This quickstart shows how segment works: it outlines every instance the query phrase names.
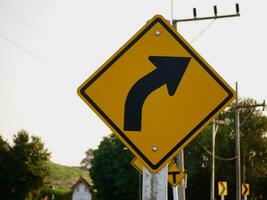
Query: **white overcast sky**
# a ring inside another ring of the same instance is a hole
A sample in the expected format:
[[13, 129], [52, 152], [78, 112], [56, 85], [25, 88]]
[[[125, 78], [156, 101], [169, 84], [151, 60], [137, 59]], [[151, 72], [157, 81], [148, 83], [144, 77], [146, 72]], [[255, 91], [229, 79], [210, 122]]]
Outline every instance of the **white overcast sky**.
[[[76, 88], [117, 50], [155, 14], [162, 14], [167, 20], [171, 18], [170, 0], [74, 0], [0, 0], [0, 133], [5, 139], [12, 140], [12, 136], [21, 129], [25, 129], [32, 135], [40, 136], [48, 149], [52, 152], [52, 161], [68, 165], [79, 165], [85, 151], [89, 148], [96, 148], [103, 137], [111, 132], [103, 123], [76, 94]], [[189, 42], [193, 40], [193, 46], [228, 83], [234, 87], [235, 81], [239, 82], [239, 93], [241, 97], [250, 97], [260, 101], [267, 98], [267, 67], [266, 63], [267, 31], [267, 0], [252, 1], [246, 0], [239, 0], [241, 17], [228, 19], [217, 20], [213, 23], [203, 32], [203, 29], [209, 25], [210, 21], [182, 23], [178, 25], [179, 31]], [[199, 17], [213, 14], [213, 5], [218, 5], [218, 14], [230, 14], [235, 12], [235, 1], [231, 0], [218, 1], [212, 0], [174, 0], [174, 18], [187, 18], [192, 16], [192, 8], [197, 7]], [[195, 41], [194, 38], [202, 31], [203, 33]]]

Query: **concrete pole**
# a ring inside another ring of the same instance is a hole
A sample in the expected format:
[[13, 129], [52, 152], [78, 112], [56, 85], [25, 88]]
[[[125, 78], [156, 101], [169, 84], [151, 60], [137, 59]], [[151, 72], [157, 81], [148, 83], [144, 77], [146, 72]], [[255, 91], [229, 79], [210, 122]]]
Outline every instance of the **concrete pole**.
[[155, 174], [150, 173], [144, 166], [143, 170], [143, 183], [142, 196], [142, 200], [167, 200], [167, 186], [168, 170], [168, 166], [164, 166], [161, 171]]
[[240, 127], [239, 110], [238, 93], [238, 84], [236, 81], [236, 100], [235, 115], [236, 121], [235, 119], [236, 127], [236, 157], [237, 155], [236, 162], [236, 200], [241, 200], [241, 178], [240, 161]]
[[215, 200], [215, 143], [216, 131], [216, 127], [215, 120], [213, 120], [212, 125], [212, 163], [211, 180], [211, 194], [210, 198], [211, 200]]
[[[185, 183], [184, 179], [182, 179], [180, 185], [178, 185], [178, 199], [181, 200], [185, 200]], [[177, 157], [177, 164], [179, 168], [183, 171], [184, 171], [184, 154], [183, 150], [177, 155], [176, 159]]]
[[139, 173], [139, 200], [142, 200], [142, 174]]
[[178, 200], [178, 186], [176, 186], [171, 188], [173, 188], [173, 200]]

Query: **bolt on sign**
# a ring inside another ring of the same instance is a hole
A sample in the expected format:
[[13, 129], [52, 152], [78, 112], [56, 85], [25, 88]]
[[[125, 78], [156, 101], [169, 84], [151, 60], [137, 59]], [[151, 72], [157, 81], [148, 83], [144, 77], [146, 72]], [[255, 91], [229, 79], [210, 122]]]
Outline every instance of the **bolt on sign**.
[[[171, 163], [168, 164], [168, 182], [170, 185], [174, 187], [181, 183], [181, 181], [185, 176], [185, 174], [172, 160]], [[143, 164], [136, 158], [135, 158], [131, 161], [131, 165], [141, 174], [143, 173]]]
[[242, 185], [242, 196], [246, 196], [250, 195], [250, 188], [249, 184], [245, 183], [243, 184]]
[[219, 181], [221, 182], [218, 182], [218, 195], [221, 196], [227, 196], [228, 192], [227, 194], [227, 182], [223, 181]]
[[196, 136], [234, 99], [235, 92], [190, 45], [162, 16], [156, 15], [143, 27], [124, 45], [79, 87], [78, 94], [95, 112], [109, 127], [115, 134], [142, 163], [151, 173], [157, 173], [163, 167]]

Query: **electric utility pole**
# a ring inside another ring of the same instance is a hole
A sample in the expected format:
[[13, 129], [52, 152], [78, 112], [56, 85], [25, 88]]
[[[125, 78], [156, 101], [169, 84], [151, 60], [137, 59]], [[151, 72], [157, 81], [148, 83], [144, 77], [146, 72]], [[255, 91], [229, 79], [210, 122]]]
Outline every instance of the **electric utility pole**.
[[[196, 8], [193, 8], [193, 18], [179, 19], [171, 19], [171, 22], [174, 28], [177, 29], [177, 23], [194, 21], [207, 20], [209, 20], [214, 19], [214, 20], [222, 18], [239, 17], [240, 15], [239, 8], [239, 4], [235, 4], [236, 9], [236, 13], [235, 14], [227, 15], [218, 15], [217, 6], [214, 6], [214, 16], [201, 17], [197, 17], [197, 12]], [[183, 179], [179, 187], [178, 188], [178, 200], [185, 200], [185, 188], [186, 186]], [[176, 157], [176, 162], [179, 167], [184, 171], [184, 154], [183, 149]], [[171, 10], [171, 14], [173, 17], [173, 10]], [[170, 2], [172, 3], [171, 7], [173, 7], [173, 1]], [[212, 200], [215, 198], [211, 199]]]
[[241, 200], [241, 174], [240, 155], [240, 123], [239, 110], [243, 108], [262, 107], [263, 107], [263, 111], [265, 107], [265, 101], [262, 102], [264, 103], [258, 104], [256, 101], [255, 104], [249, 105], [244, 105], [246, 104], [241, 105], [239, 104], [238, 93], [238, 84], [236, 81], [236, 100], [235, 113], [236, 121], [235, 119], [236, 129], [236, 157], [237, 155], [236, 162], [236, 200]]
[[215, 155], [216, 155], [215, 151], [216, 147], [215, 143], [216, 135], [218, 131], [219, 125], [227, 125], [230, 123], [226, 120], [224, 120], [214, 119], [212, 123], [212, 150], [211, 154], [212, 158], [212, 164], [211, 169], [212, 167], [211, 176], [211, 193], [210, 198], [211, 200], [215, 200]]
[[216, 120], [214, 119], [212, 123], [212, 167], [211, 165], [212, 170], [211, 175], [211, 200], [215, 200], [215, 140], [218, 129], [218, 123], [216, 126]]
[[240, 127], [239, 110], [238, 92], [238, 84], [236, 81], [236, 100], [235, 115], [236, 121], [235, 119], [236, 125], [236, 157], [237, 155], [236, 162], [236, 200], [241, 200], [241, 181], [240, 176], [241, 178], [240, 165]]

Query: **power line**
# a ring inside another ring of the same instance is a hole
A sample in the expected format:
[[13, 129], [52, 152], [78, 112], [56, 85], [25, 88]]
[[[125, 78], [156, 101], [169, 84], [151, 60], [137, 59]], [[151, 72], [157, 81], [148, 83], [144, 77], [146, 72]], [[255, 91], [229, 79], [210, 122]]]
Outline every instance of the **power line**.
[[22, 23], [36, 32], [38, 32], [41, 36], [50, 41], [52, 41], [52, 38], [46, 34], [44, 33], [40, 30], [34, 26], [29, 23], [25, 20], [16, 14], [6, 7], [1, 4], [0, 3], [0, 7], [3, 9], [12, 16], [18, 20]]
[[213, 20], [205, 27], [199, 32], [200, 33], [196, 35], [190, 42], [191, 44], [195, 42], [195, 40], [199, 38], [207, 29], [211, 27], [211, 26], [215, 21], [215, 19]]
[[[227, 158], [219, 156], [215, 154], [215, 158], [219, 160], [228, 161], [235, 160], [237, 157], [237, 155], [233, 156], [234, 157], [229, 157]], [[212, 156], [212, 153], [203, 146], [198, 142], [196, 143], [207, 153], [211, 156]]]
[[58, 67], [52, 63], [44, 59], [31, 51], [24, 47], [18, 44], [4, 35], [0, 33], [0, 37], [5, 40], [7, 41], [24, 52], [25, 53], [31, 56], [32, 57], [33, 57], [39, 61], [43, 64], [50, 68], [55, 70], [55, 69], [61, 72], [61, 74], [64, 74], [69, 76], [70, 74], [69, 72], [63, 69]]
[[23, 51], [25, 53], [35, 58], [41, 62], [42, 63], [46, 65], [51, 65], [51, 64], [39, 56], [35, 54], [29, 50], [18, 44], [10, 39], [4, 35], [0, 33], [0, 37], [5, 40], [12, 44]]

